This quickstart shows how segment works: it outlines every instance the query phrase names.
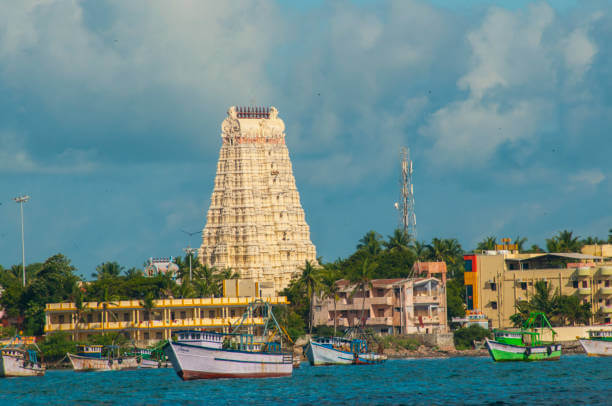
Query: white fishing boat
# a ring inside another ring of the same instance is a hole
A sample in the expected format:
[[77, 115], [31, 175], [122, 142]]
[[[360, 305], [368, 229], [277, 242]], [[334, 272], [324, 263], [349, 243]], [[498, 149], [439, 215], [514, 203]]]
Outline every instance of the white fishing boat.
[[[226, 378], [261, 378], [291, 376], [293, 369], [293, 353], [282, 351], [282, 337], [283, 331], [276, 321], [269, 304], [260, 299], [250, 304], [240, 324], [234, 329], [234, 333], [226, 334], [193, 331], [185, 332], [179, 332], [176, 336], [176, 341], [169, 341], [164, 348], [166, 354], [178, 376], [184, 380]], [[235, 333], [243, 326], [243, 322], [256, 312], [263, 315], [265, 321], [262, 338], [274, 338], [275, 333], [268, 337], [268, 321], [272, 320], [280, 333], [276, 338], [281, 341], [255, 342], [253, 334]]]
[[36, 351], [27, 349], [9, 346], [0, 349], [0, 377], [14, 377], [37, 376], [43, 376], [45, 373], [45, 367], [38, 359]]
[[310, 364], [314, 366], [329, 365], [370, 364], [376, 364], [384, 362], [387, 358], [385, 355], [368, 351], [366, 340], [358, 339], [349, 339], [337, 337], [317, 337], [313, 339], [310, 339], [306, 347], [305, 352]]
[[581, 344], [588, 356], [612, 356], [612, 330], [592, 330], [588, 332], [589, 334], [589, 338], [583, 338], [579, 339], [580, 344]]
[[140, 359], [135, 356], [120, 356], [118, 347], [114, 346], [89, 345], [87, 346], [77, 346], [79, 353], [75, 354], [68, 353], [67, 355], [72, 365], [74, 371], [80, 372], [101, 371], [107, 371], [133, 369], [138, 369]]

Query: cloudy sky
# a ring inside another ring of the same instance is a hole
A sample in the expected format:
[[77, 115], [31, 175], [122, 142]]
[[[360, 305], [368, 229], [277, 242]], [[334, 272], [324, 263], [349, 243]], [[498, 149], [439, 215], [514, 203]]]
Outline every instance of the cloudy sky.
[[488, 1], [428, 0], [272, 2], [268, 1], [23, 1], [0, 2], [0, 264], [7, 266], [21, 262], [19, 210], [12, 198], [24, 192], [32, 197], [25, 207], [26, 261], [42, 261], [57, 251], [66, 254], [86, 277], [101, 262], [115, 260], [128, 267], [141, 265], [147, 257], [177, 255], [185, 245], [199, 246], [199, 238], [182, 233], [204, 228], [220, 145], [220, 126], [229, 105], [275, 105], [284, 121], [294, 172], [317, 253], [329, 261], [351, 253], [358, 239], [371, 228], [387, 236], [398, 224], [394, 203], [399, 195], [399, 147], [409, 146], [415, 165], [414, 182], [419, 239], [455, 237], [469, 250], [487, 234], [502, 237], [528, 236], [528, 244], [539, 243], [561, 229], [572, 229], [579, 235], [605, 236], [612, 223], [612, 3], [606, 1]]

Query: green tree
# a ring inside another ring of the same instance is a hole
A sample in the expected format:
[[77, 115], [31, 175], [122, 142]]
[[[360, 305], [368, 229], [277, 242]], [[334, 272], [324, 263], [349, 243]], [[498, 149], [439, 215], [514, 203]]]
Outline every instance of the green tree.
[[96, 272], [92, 273], [92, 277], [98, 279], [103, 279], [107, 278], [111, 279], [119, 277], [121, 273], [124, 269], [124, 267], [120, 265], [115, 261], [111, 262], [104, 262], [96, 267]]
[[336, 337], [337, 325], [337, 306], [339, 287], [337, 283], [338, 277], [336, 270], [330, 270], [326, 269], [322, 274], [321, 281], [322, 288], [323, 298], [328, 298], [333, 300], [334, 304], [334, 328], [333, 333]]
[[546, 239], [546, 243], [548, 251], [551, 252], [567, 253], [574, 252], [580, 252], [582, 245], [580, 241], [578, 236], [574, 236], [572, 231], [565, 230], [558, 232], [558, 234], [550, 239]]
[[361, 291], [362, 299], [362, 309], [360, 323], [361, 326], [365, 327], [366, 322], [365, 319], [365, 300], [366, 296], [365, 293], [367, 288], [371, 288], [372, 284], [371, 282], [374, 277], [375, 271], [378, 265], [374, 262], [370, 263], [366, 257], [362, 263], [350, 276], [350, 282], [355, 284], [353, 295], [358, 291]]
[[152, 293], [148, 292], [144, 297], [144, 298], [140, 300], [140, 306], [142, 306], [146, 313], [149, 327], [150, 328], [152, 319], [151, 321], [152, 310], [154, 309], [155, 305], [155, 299]]
[[390, 251], [399, 251], [408, 250], [411, 241], [410, 237], [406, 231], [401, 229], [395, 229], [392, 235], [388, 236], [388, 241], [383, 243], [386, 249]]
[[415, 254], [418, 261], [426, 261], [431, 255], [429, 248], [429, 245], [424, 242], [414, 241], [412, 244], [412, 249]]
[[378, 233], [372, 230], [370, 230], [360, 239], [357, 245], [357, 249], [365, 252], [373, 256], [378, 254], [381, 252], [382, 240], [382, 236]]
[[320, 286], [320, 276], [318, 270], [311, 261], [306, 260], [303, 268], [301, 268], [302, 273], [297, 282], [298, 287], [307, 295], [309, 302], [309, 311], [308, 322], [309, 334], [312, 334], [313, 320], [313, 307], [314, 295], [318, 293]]
[[497, 243], [496, 238], [495, 236], [489, 236], [477, 244], [477, 247], [475, 251], [479, 251], [494, 250]]

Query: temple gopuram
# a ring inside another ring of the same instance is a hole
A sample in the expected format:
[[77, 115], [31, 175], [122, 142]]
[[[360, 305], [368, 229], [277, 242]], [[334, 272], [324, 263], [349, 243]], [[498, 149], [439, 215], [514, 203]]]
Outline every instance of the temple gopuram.
[[229, 268], [240, 273], [241, 278], [257, 280], [262, 287], [273, 287], [276, 292], [286, 288], [293, 276], [299, 273], [306, 260], [316, 263], [316, 250], [310, 239], [309, 229], [294, 178], [288, 149], [285, 143], [285, 124], [274, 107], [231, 107], [221, 127], [222, 146], [220, 150], [215, 181], [199, 256], [200, 261], [204, 264], [219, 269]]

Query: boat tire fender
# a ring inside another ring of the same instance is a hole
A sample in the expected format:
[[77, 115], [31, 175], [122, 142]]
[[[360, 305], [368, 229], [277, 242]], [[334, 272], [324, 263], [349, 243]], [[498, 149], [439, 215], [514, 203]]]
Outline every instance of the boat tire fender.
[[138, 356], [136, 360], [138, 364], [140, 364], [142, 360], [142, 357]]
[[550, 356], [553, 350], [554, 349], [550, 346], [547, 346], [546, 351], [548, 355], [549, 356]]
[[531, 348], [529, 347], [528, 346], [525, 350], [524, 354], [526, 355], [524, 356], [528, 356], [527, 357], [531, 355]]
[[120, 358], [118, 360], [118, 364], [122, 364], [123, 360], [124, 359]]
[[111, 359], [108, 360], [108, 365], [111, 366], [113, 365], [113, 360]]

